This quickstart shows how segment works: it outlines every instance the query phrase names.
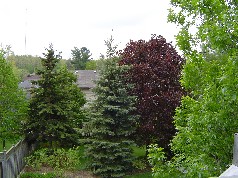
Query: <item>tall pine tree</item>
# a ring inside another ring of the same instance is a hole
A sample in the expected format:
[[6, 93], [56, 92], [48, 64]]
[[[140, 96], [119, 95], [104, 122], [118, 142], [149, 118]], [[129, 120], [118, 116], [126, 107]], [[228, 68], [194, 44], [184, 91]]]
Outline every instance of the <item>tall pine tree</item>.
[[136, 109], [134, 108], [136, 97], [127, 95], [127, 90], [134, 86], [125, 84], [124, 74], [129, 68], [129, 66], [119, 66], [117, 57], [106, 60], [103, 68], [100, 72], [100, 78], [95, 89], [95, 91], [97, 98], [93, 104], [91, 110], [91, 117], [88, 123], [85, 124], [84, 131], [88, 132], [86, 153], [91, 160], [91, 167], [94, 173], [104, 177], [123, 177], [126, 172], [130, 170], [132, 163], [131, 146], [133, 142], [130, 138], [132, 133], [135, 131], [137, 116], [131, 114]]
[[42, 78], [34, 83], [39, 87], [33, 89], [30, 104], [29, 117], [27, 125], [26, 134], [29, 141], [37, 141], [43, 143], [50, 147], [57, 146], [69, 147], [77, 144], [78, 134], [76, 130], [81, 125], [81, 121], [83, 117], [82, 111], [80, 108], [86, 103], [85, 98], [83, 94], [76, 84], [76, 76], [68, 71], [66, 67], [56, 70], [56, 67], [60, 59], [60, 55], [56, 55], [51, 44], [49, 48], [50, 49], [46, 49], [48, 53], [44, 54], [45, 58], [42, 58], [42, 63], [43, 69], [39, 70], [37, 74]]

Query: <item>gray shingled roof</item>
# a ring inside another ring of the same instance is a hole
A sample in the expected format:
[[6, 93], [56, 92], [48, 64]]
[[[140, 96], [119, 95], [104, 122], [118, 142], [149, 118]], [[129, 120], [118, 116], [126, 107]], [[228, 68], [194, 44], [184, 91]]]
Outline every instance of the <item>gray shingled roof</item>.
[[77, 76], [77, 82], [76, 82], [79, 87], [82, 88], [86, 89], [87, 87], [87, 89], [94, 88], [95, 86], [94, 80], [95, 82], [98, 78], [98, 73], [96, 71], [92, 70], [77, 70], [79, 71], [75, 71], [75, 73]]
[[26, 80], [24, 81], [20, 83], [19, 82], [19, 86], [20, 88], [29, 89], [34, 85], [31, 84], [31, 80]]
[[[86, 89], [94, 88], [95, 86], [95, 85], [94, 81], [98, 79], [98, 73], [96, 71], [92, 70], [77, 70], [79, 71], [75, 71], [75, 73], [77, 76], [77, 80], [76, 82], [79, 87], [79, 88]], [[34, 75], [24, 78], [23, 80], [20, 84], [19, 82], [19, 87], [25, 89], [29, 89], [34, 86], [31, 83], [31, 81], [40, 79], [39, 78], [39, 76]]]
[[40, 77], [36, 75], [30, 75], [32, 76], [28, 76], [23, 79], [23, 81], [19, 83], [19, 87], [24, 89], [28, 89], [27, 90], [33, 87], [32, 83], [31, 82], [31, 81], [36, 80], [38, 80]]

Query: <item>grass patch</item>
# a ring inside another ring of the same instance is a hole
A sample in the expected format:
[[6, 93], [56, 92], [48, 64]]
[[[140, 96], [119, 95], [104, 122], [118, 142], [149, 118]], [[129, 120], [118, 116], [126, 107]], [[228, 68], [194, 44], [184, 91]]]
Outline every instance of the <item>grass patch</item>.
[[150, 167], [147, 160], [146, 153], [146, 146], [138, 147], [134, 146], [132, 147], [133, 151], [133, 158], [134, 156], [133, 166], [135, 169], [132, 174], [125, 177], [126, 178], [152, 178], [151, 168]]
[[[9, 150], [12, 146], [18, 142], [19, 141], [6, 141], [5, 144], [6, 144], [5, 147], [6, 145], [5, 150]], [[3, 145], [3, 141], [1, 141], [0, 144], [0, 152], [3, 152], [4, 150]]]
[[134, 146], [132, 147], [133, 151], [133, 156], [136, 157], [145, 157], [146, 155], [146, 147], [145, 146], [139, 147]]
[[129, 175], [124, 178], [152, 178], [152, 173], [151, 172], [147, 172], [145, 173], [140, 173], [132, 175]]
[[87, 168], [88, 162], [89, 161], [85, 154], [85, 147], [84, 146], [80, 146], [78, 150], [79, 160], [80, 163], [76, 169], [79, 170], [85, 170]]

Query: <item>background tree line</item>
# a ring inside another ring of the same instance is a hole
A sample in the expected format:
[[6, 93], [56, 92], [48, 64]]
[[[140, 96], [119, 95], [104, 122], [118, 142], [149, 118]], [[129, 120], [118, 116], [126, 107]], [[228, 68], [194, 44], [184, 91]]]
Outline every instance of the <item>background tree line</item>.
[[[14, 72], [18, 77], [21, 80], [27, 76], [27, 75], [37, 73], [37, 69], [38, 70], [42, 69], [41, 59], [39, 56], [25, 55], [15, 55], [9, 48], [7, 53], [6, 58], [8, 61], [12, 63]], [[97, 68], [97, 61], [92, 59], [90, 51], [85, 47], [80, 48], [74, 47], [75, 48], [71, 51], [72, 57], [72, 59], [61, 59], [59, 62], [58, 67], [66, 65], [67, 69], [72, 71], [75, 70], [96, 70]]]

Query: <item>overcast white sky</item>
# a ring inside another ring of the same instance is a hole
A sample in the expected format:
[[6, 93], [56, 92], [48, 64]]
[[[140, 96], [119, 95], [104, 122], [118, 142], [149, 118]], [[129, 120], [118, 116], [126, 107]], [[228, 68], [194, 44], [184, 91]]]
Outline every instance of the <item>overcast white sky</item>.
[[[162, 35], [166, 38], [168, 42], [172, 41], [175, 46], [174, 36], [179, 31], [174, 24], [167, 23], [167, 17], [170, 0], [0, 0], [0, 15], [1, 19], [0, 36], [0, 43], [3, 45], [11, 45], [14, 53], [19, 55], [28, 54], [41, 56], [47, 46], [52, 42], [55, 50], [62, 51], [63, 58], [67, 59], [71, 57], [71, 50], [75, 47], [80, 48], [84, 46], [90, 50], [94, 59], [99, 58], [100, 53], [105, 53], [106, 49], [104, 41], [112, 35], [116, 43], [119, 43], [119, 48], [123, 49], [130, 40], [149, 40], [152, 34]], [[27, 42], [25, 47], [25, 33]]]

